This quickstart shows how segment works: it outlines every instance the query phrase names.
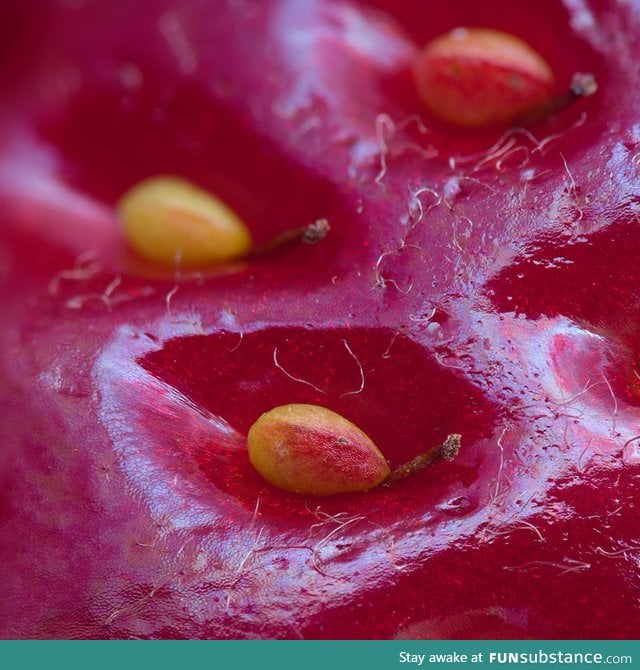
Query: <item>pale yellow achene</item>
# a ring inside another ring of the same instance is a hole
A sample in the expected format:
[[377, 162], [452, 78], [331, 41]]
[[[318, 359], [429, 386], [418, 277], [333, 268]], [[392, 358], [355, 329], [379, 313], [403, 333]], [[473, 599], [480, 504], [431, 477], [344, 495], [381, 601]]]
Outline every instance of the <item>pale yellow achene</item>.
[[142, 257], [154, 263], [173, 266], [177, 263], [185, 267], [198, 267], [234, 260], [247, 254], [252, 245], [251, 235], [243, 220], [225, 204], [212, 194], [181, 178], [170, 176], [159, 176], [142, 181], [127, 192], [119, 202], [118, 208], [125, 236], [131, 247]]
[[323, 496], [334, 494], [366, 491], [382, 483], [390, 474], [389, 466], [383, 455], [373, 442], [362, 430], [342, 416], [324, 407], [304, 404], [290, 404], [274, 408], [260, 416], [248, 433], [248, 450], [250, 462], [265, 479], [276, 487], [298, 494]]

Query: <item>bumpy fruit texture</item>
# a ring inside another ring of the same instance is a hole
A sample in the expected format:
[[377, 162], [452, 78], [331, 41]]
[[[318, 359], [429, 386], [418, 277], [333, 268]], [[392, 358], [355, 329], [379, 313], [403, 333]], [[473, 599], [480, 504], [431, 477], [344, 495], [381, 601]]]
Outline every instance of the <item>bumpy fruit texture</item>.
[[[637, 381], [640, 334], [639, 271], [640, 79], [635, 45], [640, 35], [640, 7], [634, 2], [351, 0], [63, 2], [0, 2], [0, 92], [0, 548], [3, 568], [0, 636], [72, 638], [633, 638], [640, 632], [640, 427]], [[425, 44], [459, 25], [487, 25], [520, 37], [545, 56], [561, 84], [578, 72], [593, 72], [599, 91], [527, 127], [469, 129], [436, 122], [419, 99], [412, 68]], [[160, 280], [131, 273], [115, 205], [130, 186], [158, 174], [176, 174], [220, 198], [242, 217], [259, 246], [289, 229], [326, 219], [332, 230], [318, 245], [292, 244], [213, 273], [166, 273]], [[318, 404], [347, 417], [371, 437], [394, 469], [454, 434], [462, 434], [461, 454], [387, 487], [320, 498], [290, 493], [268, 484], [248, 462], [247, 431], [261, 413], [288, 403]]]
[[170, 176], [161, 176], [148, 179], [132, 187], [120, 200], [118, 207], [126, 240], [135, 251], [146, 260], [163, 265], [193, 267], [209, 265], [236, 259], [246, 254], [251, 246], [251, 235], [245, 223], [226, 205], [215, 196], [183, 179]]
[[480, 28], [458, 28], [434, 40], [427, 45], [416, 61], [415, 74], [419, 95], [430, 112], [447, 122], [463, 126], [483, 126], [508, 123], [550, 100], [554, 85], [554, 77], [550, 67], [543, 58], [526, 43], [514, 35], [498, 31]]
[[320, 496], [369, 490], [384, 481], [391, 472], [383, 455], [367, 435], [355, 425], [335, 412], [319, 406], [303, 404], [291, 404], [274, 408], [260, 417], [251, 428], [248, 435], [248, 450], [251, 463], [262, 476], [273, 485], [294, 493]]

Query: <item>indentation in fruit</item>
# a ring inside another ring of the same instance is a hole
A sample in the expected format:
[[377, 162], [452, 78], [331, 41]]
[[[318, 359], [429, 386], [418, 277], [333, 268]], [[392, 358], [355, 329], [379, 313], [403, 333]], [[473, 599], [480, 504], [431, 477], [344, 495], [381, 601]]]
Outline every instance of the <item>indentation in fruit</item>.
[[386, 479], [390, 471], [384, 456], [367, 435], [355, 425], [340, 415], [321, 406], [304, 404], [290, 404], [274, 408], [260, 416], [248, 433], [248, 449], [250, 462], [264, 478], [276, 487], [299, 494], [322, 495], [365, 491], [376, 486]]
[[640, 351], [640, 301], [637, 290], [637, 260], [634, 252], [640, 245], [640, 235], [634, 213], [587, 235], [545, 235], [529, 243], [525, 251], [487, 283], [486, 292], [494, 306], [500, 311], [526, 315], [530, 319], [545, 317], [565, 316], [594, 332], [604, 334], [632, 350]]
[[[468, 478], [468, 463], [478, 461], [477, 444], [496, 430], [496, 409], [485, 395], [449, 367], [442, 366], [435, 357], [416, 342], [390, 329], [348, 328], [309, 330], [298, 327], [272, 327], [242, 334], [225, 332], [177, 337], [139, 359], [140, 365], [208, 415], [218, 417], [239, 434], [246, 435], [258, 416], [278, 406], [294, 403], [318, 405], [348, 418], [366, 434], [383, 453], [392, 471], [419, 455], [444, 443], [450, 434], [463, 433], [464, 454], [445, 466], [436, 462], [428, 474], [417, 473], [390, 488], [377, 488], [367, 496], [369, 506], [378, 504], [372, 498], [406, 495], [412, 499], [403, 505], [421, 506], [420, 500], [458, 489], [458, 480]], [[264, 481], [250, 466], [245, 449], [217, 451], [214, 435], [210, 440], [180, 444], [185, 458], [197, 466], [209, 482], [239, 498], [252, 508], [260, 495], [265, 515], [270, 508], [269, 499], [297, 511], [300, 502], [280, 500], [287, 494], [274, 488], [265, 489]], [[339, 494], [334, 504], [340, 505]]]
[[549, 65], [532, 47], [514, 35], [504, 32], [481, 28], [458, 28], [431, 41], [420, 54], [415, 64], [415, 75], [418, 92], [425, 105], [433, 114], [450, 123], [473, 127], [507, 123], [549, 100], [554, 86], [554, 76]]
[[[281, 233], [325, 219], [330, 222], [332, 230], [328, 243], [338, 242], [343, 227], [350, 215], [345, 212], [345, 199], [339, 188], [316, 175], [302, 169], [286, 151], [252, 128], [213, 94], [188, 82], [174, 82], [168, 94], [164, 74], [149, 69], [139, 87], [131, 90], [122, 87], [120, 81], [79, 90], [60, 108], [52, 106], [39, 121], [39, 131], [57, 157], [56, 178], [74, 189], [98, 201], [113, 205], [134, 185], [156, 175], [176, 175], [216, 196], [238, 215], [250, 230], [256, 246], [268, 244]], [[326, 252], [315, 248], [313, 258]], [[317, 262], [326, 263], [326, 255]], [[305, 197], [291, 197], [294, 192]]]
[[245, 224], [235, 212], [214, 195], [183, 179], [170, 176], [160, 176], [145, 180], [131, 188], [120, 200], [118, 207], [125, 236], [131, 247], [146, 260], [160, 264], [193, 267], [225, 262], [241, 257], [249, 251], [251, 244], [251, 235]]

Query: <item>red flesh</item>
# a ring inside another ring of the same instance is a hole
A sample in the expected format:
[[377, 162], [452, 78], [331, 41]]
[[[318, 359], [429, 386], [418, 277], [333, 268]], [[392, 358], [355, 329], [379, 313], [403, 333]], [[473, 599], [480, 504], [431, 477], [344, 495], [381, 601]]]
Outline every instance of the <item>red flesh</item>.
[[[148, 1], [114, 7], [112, 2], [4, 7], [5, 41], [0, 169], [1, 366], [0, 537], [5, 575], [0, 610], [1, 637], [254, 637], [368, 638], [417, 637], [637, 638], [640, 628], [639, 455], [630, 439], [638, 433], [640, 410], [634, 372], [639, 344], [637, 245], [640, 140], [637, 54], [640, 14], [629, 5], [600, 2], [587, 4], [489, 2], [423, 3], [342, 4], [327, 2], [186, 3]], [[539, 139], [560, 134], [540, 151], [521, 133], [507, 156], [453, 164], [448, 158], [482, 152], [499, 139], [500, 131], [454, 133], [424, 116], [433, 133], [423, 136], [412, 123], [392, 134], [384, 113], [397, 124], [422, 111], [411, 78], [411, 60], [428, 39], [460, 25], [485, 25], [521, 36], [545, 57], [562, 83], [575, 71], [593, 71], [601, 87], [597, 95], [531, 129]], [[111, 207], [139, 179], [161, 173], [178, 174], [218, 194], [246, 219], [259, 242], [319, 218], [328, 218], [332, 231], [319, 246], [296, 245], [216, 276], [180, 280], [143, 277], [122, 249]], [[320, 500], [290, 495], [267, 486], [250, 467], [243, 447], [247, 427], [267, 408], [290, 402], [320, 403], [348, 417], [374, 439], [393, 467], [458, 432], [464, 447], [454, 463], [441, 462], [390, 489]], [[89, 248], [99, 257], [83, 278], [66, 273]], [[417, 196], [425, 213], [402, 243], [410, 211], [418, 218]]]

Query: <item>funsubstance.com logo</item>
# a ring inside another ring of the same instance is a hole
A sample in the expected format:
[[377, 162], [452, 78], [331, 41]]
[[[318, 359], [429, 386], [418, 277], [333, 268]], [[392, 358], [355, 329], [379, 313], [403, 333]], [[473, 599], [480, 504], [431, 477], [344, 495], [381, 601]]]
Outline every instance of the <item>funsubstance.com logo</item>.
[[529, 665], [580, 664], [592, 665], [609, 664], [632, 664], [632, 657], [628, 655], [611, 655], [605, 656], [601, 653], [595, 652], [580, 653], [566, 652], [547, 652], [540, 650], [535, 652], [488, 652], [488, 660], [490, 664], [525, 664]]

